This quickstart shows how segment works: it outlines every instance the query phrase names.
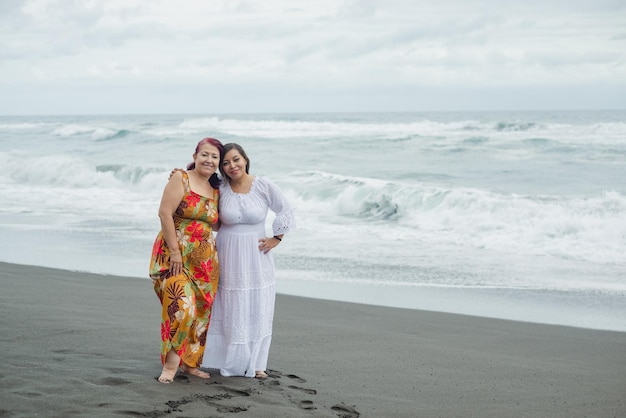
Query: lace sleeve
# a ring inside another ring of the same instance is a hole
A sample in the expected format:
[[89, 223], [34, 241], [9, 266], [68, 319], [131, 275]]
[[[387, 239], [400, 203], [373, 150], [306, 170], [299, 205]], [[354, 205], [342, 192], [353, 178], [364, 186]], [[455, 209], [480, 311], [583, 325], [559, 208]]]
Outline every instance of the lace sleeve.
[[263, 181], [265, 184], [269, 208], [274, 212], [276, 216], [272, 224], [273, 235], [279, 235], [284, 234], [293, 230], [296, 228], [295, 215], [292, 207], [278, 186], [268, 179], [264, 178]]
[[295, 218], [292, 210], [277, 213], [272, 226], [274, 236], [284, 234], [294, 229], [295, 229]]

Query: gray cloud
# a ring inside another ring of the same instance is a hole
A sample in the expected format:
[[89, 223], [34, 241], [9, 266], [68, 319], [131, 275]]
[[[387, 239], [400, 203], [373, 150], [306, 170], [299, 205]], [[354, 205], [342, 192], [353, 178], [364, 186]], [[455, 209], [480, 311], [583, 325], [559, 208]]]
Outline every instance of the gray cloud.
[[626, 89], [625, 7], [622, 1], [551, 1], [441, 0], [434, 2], [407, 0], [353, 0], [292, 3], [286, 0], [268, 0], [264, 2], [200, 1], [183, 2], [126, 0], [66, 1], [58, 0], [0, 1], [0, 93], [14, 94], [35, 84], [49, 91], [63, 91], [77, 85], [99, 91], [102, 86], [123, 87], [132, 95], [133, 88], [189, 91], [186, 86], [195, 85], [198, 91], [208, 88], [237, 96], [250, 92], [281, 91], [298, 102], [289, 108], [308, 107], [311, 94], [334, 97], [338, 91], [358, 105], [363, 94], [408, 95], [398, 101], [408, 104], [415, 89], [445, 88], [447, 98], [472, 90], [496, 86], [523, 91], [531, 86], [567, 86], [587, 91], [590, 84], [613, 86], [616, 92]]

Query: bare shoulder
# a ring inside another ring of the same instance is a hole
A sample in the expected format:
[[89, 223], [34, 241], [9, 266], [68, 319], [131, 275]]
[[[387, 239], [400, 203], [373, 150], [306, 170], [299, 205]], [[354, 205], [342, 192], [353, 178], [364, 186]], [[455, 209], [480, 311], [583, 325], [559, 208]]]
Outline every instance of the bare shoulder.
[[170, 174], [170, 176], [169, 180], [181, 180], [183, 176], [184, 170], [179, 168], [174, 168]]

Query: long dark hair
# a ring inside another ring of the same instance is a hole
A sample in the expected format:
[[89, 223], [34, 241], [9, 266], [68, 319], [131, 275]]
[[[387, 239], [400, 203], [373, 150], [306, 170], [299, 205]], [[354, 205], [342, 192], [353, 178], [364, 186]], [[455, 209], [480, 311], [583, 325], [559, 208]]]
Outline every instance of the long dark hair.
[[[245, 170], [247, 174], [249, 174], [250, 160], [247, 155], [243, 149], [239, 144], [235, 143], [228, 143], [223, 146], [223, 152], [222, 159], [229, 151], [234, 149], [239, 152], [239, 153], [246, 161], [246, 165]], [[230, 180], [230, 177], [224, 172], [222, 164], [220, 164], [220, 172], [224, 178]]]
[[[195, 156], [199, 151], [200, 147], [206, 144], [214, 145], [219, 150], [220, 156], [218, 166], [221, 173], [222, 170], [222, 163], [225, 153], [224, 149], [225, 149], [224, 145], [218, 140], [214, 138], [207, 137], [199, 141], [196, 147], [194, 154]], [[219, 185], [221, 184], [221, 180], [216, 171], [209, 179], [210, 185], [215, 189], [219, 189]], [[195, 168], [195, 161], [187, 164], [187, 169], [191, 170]]]

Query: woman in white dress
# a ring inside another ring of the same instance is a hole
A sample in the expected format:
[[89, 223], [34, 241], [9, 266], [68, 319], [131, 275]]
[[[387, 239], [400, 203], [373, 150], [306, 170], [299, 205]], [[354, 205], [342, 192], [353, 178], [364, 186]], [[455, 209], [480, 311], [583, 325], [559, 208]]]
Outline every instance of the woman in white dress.
[[[239, 144], [230, 143], [224, 146], [224, 157], [220, 168], [224, 181], [220, 188], [219, 218], [221, 222], [216, 237], [216, 243], [220, 266], [220, 280], [213, 307], [202, 366], [206, 368], [219, 369], [222, 376], [241, 376], [262, 378], [267, 377], [266, 371], [272, 334], [275, 298], [274, 260], [270, 251], [282, 242], [284, 234], [296, 228], [292, 207], [277, 186], [268, 178], [249, 175], [250, 160]], [[276, 216], [272, 226], [273, 236], [267, 238], [265, 224], [270, 209]]]

